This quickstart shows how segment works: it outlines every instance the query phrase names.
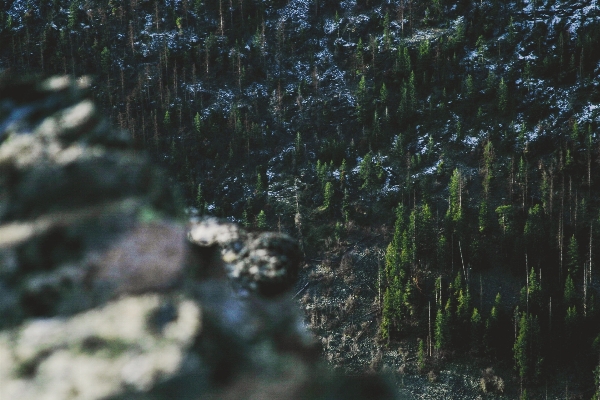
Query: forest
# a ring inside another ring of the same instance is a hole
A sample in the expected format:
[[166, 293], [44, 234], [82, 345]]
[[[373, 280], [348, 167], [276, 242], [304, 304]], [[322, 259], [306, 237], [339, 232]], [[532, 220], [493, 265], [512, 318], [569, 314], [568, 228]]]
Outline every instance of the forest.
[[344, 0], [10, 0], [0, 3], [0, 71], [19, 74], [92, 76], [96, 101], [115, 126], [130, 131], [138, 148], [169, 169], [187, 215], [212, 215], [236, 221], [249, 228], [285, 231], [300, 240], [306, 262], [294, 296], [305, 310], [307, 323], [323, 343], [323, 354], [330, 363], [348, 372], [391, 369], [400, 388], [416, 395], [425, 393], [421, 386], [447, 383], [450, 369], [471, 364], [478, 394], [492, 398], [540, 398], [544, 396], [600, 399], [600, 204], [599, 71], [600, 10], [595, 1], [497, 0]]

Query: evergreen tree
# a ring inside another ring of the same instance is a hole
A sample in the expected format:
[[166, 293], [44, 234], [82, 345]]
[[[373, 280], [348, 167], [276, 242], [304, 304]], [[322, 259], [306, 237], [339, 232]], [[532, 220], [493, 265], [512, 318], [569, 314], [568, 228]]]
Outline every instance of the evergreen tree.
[[466, 97], [470, 99], [473, 96], [474, 92], [474, 87], [473, 78], [471, 74], [469, 74], [466, 79], [465, 84], [465, 93]]
[[542, 301], [541, 286], [537, 276], [532, 266], [528, 278], [528, 283], [521, 289], [520, 296], [521, 307], [534, 313], [538, 313], [542, 306]]
[[322, 205], [323, 210], [329, 210], [334, 193], [334, 191], [332, 183], [328, 181], [325, 185], [324, 192], [324, 196], [323, 207]]
[[261, 210], [257, 216], [256, 219], [256, 225], [258, 229], [267, 229], [268, 225], [267, 227], [266, 215], [264, 211], [265, 210]]
[[516, 365], [516, 369], [518, 374], [521, 379], [533, 378], [539, 375], [541, 366], [540, 346], [539, 325], [537, 318], [522, 312], [519, 323], [518, 334], [513, 348], [513, 352]]
[[344, 193], [342, 203], [342, 213], [344, 217], [344, 220], [347, 225], [350, 220], [350, 206], [348, 190], [347, 188], [344, 188]]
[[498, 292], [488, 318], [485, 324], [484, 340], [486, 352], [491, 355], [495, 355], [498, 348], [499, 340], [499, 332], [500, 324], [499, 313], [501, 301], [501, 296]]
[[425, 354], [426, 356], [424, 342], [420, 337], [418, 340], [417, 362], [417, 368], [422, 372], [425, 367]]
[[508, 88], [504, 80], [504, 78], [501, 78], [499, 85], [498, 92], [498, 110], [502, 113], [506, 112], [508, 105]]
[[594, 377], [595, 388], [595, 392], [593, 396], [592, 395], [592, 400], [600, 400], [600, 365], [598, 365], [595, 369], [593, 373]]
[[202, 119], [200, 116], [199, 112], [197, 112], [194, 117], [193, 125], [194, 125], [195, 132], [199, 134], [201, 133], [202, 125]]
[[101, 53], [101, 63], [102, 71], [106, 74], [110, 73], [109, 72], [110, 67], [111, 63], [111, 57], [109, 49], [106, 47], [104, 47]]
[[447, 315], [442, 309], [443, 308], [438, 308], [435, 321], [435, 325], [434, 338], [435, 336], [434, 344], [434, 348], [439, 351], [443, 349], [448, 345], [449, 339], [449, 328], [448, 324]]
[[407, 91], [409, 103], [408, 104], [408, 108], [411, 112], [415, 110], [417, 105], [416, 97], [415, 76], [414, 71], [411, 71], [411, 72], [408, 83]]
[[450, 180], [449, 187], [449, 207], [446, 214], [449, 219], [450, 220], [456, 223], [460, 222], [463, 217], [463, 203], [462, 199], [463, 193], [463, 179], [461, 174], [458, 169], [455, 169]]
[[578, 245], [577, 240], [573, 234], [569, 241], [567, 249], [567, 255], [566, 253], [568, 272], [571, 274], [575, 274], [578, 272], [580, 265]]
[[570, 307], [574, 305], [576, 300], [576, 293], [574, 283], [572, 279], [570, 274], [568, 274], [565, 282], [564, 295], [564, 300], [566, 307]]
[[247, 210], [244, 209], [243, 213], [242, 214], [242, 225], [244, 228], [248, 228], [250, 226], [250, 222], [248, 216]]
[[574, 305], [567, 308], [567, 311], [565, 317], [565, 321], [566, 343], [567, 347], [572, 348], [576, 345], [577, 340], [576, 339], [576, 334], [578, 331], [578, 315], [577, 310], [575, 305]]

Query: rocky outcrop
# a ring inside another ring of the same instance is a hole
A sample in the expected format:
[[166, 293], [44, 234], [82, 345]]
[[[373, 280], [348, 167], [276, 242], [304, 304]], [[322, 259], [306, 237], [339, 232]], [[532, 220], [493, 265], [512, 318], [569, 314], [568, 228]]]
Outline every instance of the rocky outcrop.
[[285, 234], [248, 232], [228, 222], [210, 218], [190, 222], [187, 227], [177, 218], [175, 197], [163, 173], [152, 165], [142, 152], [133, 150], [127, 133], [111, 129], [98, 113], [89, 96], [89, 84], [85, 79], [53, 78], [44, 81], [4, 79], [0, 83], [0, 399], [230, 399], [393, 398], [392, 387], [376, 375], [350, 379], [337, 375], [318, 359], [319, 351], [289, 293], [300, 268], [301, 256], [297, 243]]

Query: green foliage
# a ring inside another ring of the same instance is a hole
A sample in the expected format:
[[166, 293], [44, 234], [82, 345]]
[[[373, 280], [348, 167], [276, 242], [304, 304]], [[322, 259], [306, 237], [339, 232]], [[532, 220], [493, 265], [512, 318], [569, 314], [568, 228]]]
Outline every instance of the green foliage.
[[505, 82], [503, 76], [500, 81], [497, 94], [498, 102], [498, 109], [501, 113], [505, 113], [507, 111], [508, 105], [508, 88], [506, 83]]
[[458, 293], [457, 300], [457, 305], [456, 314], [457, 320], [463, 323], [469, 321], [469, 315], [471, 308], [471, 297], [468, 289], [463, 289], [461, 288]]
[[486, 352], [491, 355], [496, 354], [498, 344], [498, 340], [500, 324], [499, 316], [501, 300], [501, 296], [500, 293], [497, 293], [494, 303], [490, 311], [490, 314], [485, 323], [484, 341], [485, 347]]
[[488, 204], [487, 200], [483, 199], [480, 204], [479, 209], [478, 221], [479, 223], [479, 231], [480, 233], [484, 233], [488, 230], [490, 226], [490, 222]]
[[455, 222], [455, 223], [460, 222], [463, 218], [463, 186], [464, 184], [462, 175], [458, 169], [455, 169], [450, 180], [449, 187], [448, 186], [449, 194], [449, 207], [446, 215], [449, 220]]
[[593, 397], [592, 395], [592, 400], [600, 400], [600, 365], [597, 365], [593, 372], [594, 378], [594, 383], [595, 391]]
[[515, 215], [515, 211], [514, 206], [510, 205], [504, 205], [496, 208], [496, 213], [498, 216], [498, 222], [502, 230], [503, 234], [509, 236], [515, 234], [515, 220], [514, 222]]
[[515, 43], [516, 35], [514, 21], [513, 17], [511, 16], [509, 20], [509, 24], [507, 29], [508, 31], [508, 40], [509, 44], [513, 45]]
[[386, 104], [389, 94], [388, 90], [385, 84], [386, 83], [383, 83], [381, 88], [380, 91], [379, 99], [380, 103], [385, 104]]
[[533, 268], [531, 268], [528, 278], [528, 283], [521, 289], [520, 296], [520, 302], [522, 307], [529, 310], [537, 311], [541, 309], [542, 305], [542, 300], [541, 285], [535, 272]]
[[258, 229], [263, 229], [263, 230], [268, 228], [266, 217], [266, 212], [265, 214], [264, 210], [261, 210], [257, 216], [256, 219], [256, 225]]
[[575, 286], [570, 274], [566, 278], [565, 282], [564, 295], [564, 301], [566, 306], [569, 307], [574, 305], [576, 300], [576, 296]]
[[346, 188], [345, 187], [342, 203], [342, 212], [344, 219], [344, 220], [347, 225], [350, 219], [350, 205], [348, 189]]
[[373, 161], [374, 155], [369, 151], [364, 157], [359, 166], [359, 177], [363, 182], [360, 188], [362, 190], [373, 191], [376, 184], [380, 183], [383, 177], [383, 169], [381, 165], [378, 156], [376, 162]]
[[77, 1], [72, 1], [69, 8], [68, 21], [67, 26], [69, 29], [73, 29], [76, 21], [77, 19], [77, 13], [79, 9], [79, 2]]
[[324, 199], [322, 207], [325, 210], [329, 210], [331, 205], [332, 200], [334, 193], [333, 185], [332, 183], [328, 181], [325, 185], [324, 190]]
[[572, 235], [570, 239], [568, 244], [566, 258], [568, 270], [570, 274], [576, 274], [580, 267], [579, 250], [577, 240], [575, 236], [576, 235]]
[[100, 55], [101, 57], [101, 63], [102, 71], [106, 74], [110, 73], [109, 72], [110, 67], [111, 63], [111, 56], [110, 51], [108, 47], [104, 47]]
[[169, 110], [166, 110], [163, 120], [163, 124], [166, 126], [170, 126], [171, 122], [171, 118], [170, 115]]
[[565, 329], [567, 341], [567, 346], [571, 347], [575, 345], [574, 341], [578, 326], [577, 327], [579, 318], [575, 304], [567, 308], [567, 311], [565, 317]]
[[256, 170], [256, 180], [255, 189], [256, 193], [261, 194], [265, 192], [266, 188], [266, 183], [265, 185], [263, 174], [261, 170], [261, 167], [257, 167]]
[[418, 340], [417, 361], [417, 367], [419, 371], [423, 371], [425, 367], [425, 356], [426, 358], [425, 346], [424, 342], [420, 337]]
[[193, 123], [195, 131], [199, 134], [201, 133], [202, 129], [203, 122], [199, 112], [196, 112]]
[[469, 74], [466, 79], [465, 84], [465, 94], [467, 98], [471, 98], [473, 95], [474, 91], [474, 87], [473, 78], [471, 74]]
[[250, 225], [250, 221], [249, 219], [247, 210], [244, 209], [242, 215], [242, 222], [241, 220], [242, 225], [244, 228], [248, 228]]
[[533, 317], [531, 314], [521, 313], [518, 329], [518, 334], [513, 347], [513, 351], [517, 373], [521, 379], [538, 377], [541, 372], [541, 365], [542, 361], [540, 352], [541, 348], [540, 337], [540, 330], [537, 317]]
[[448, 345], [450, 340], [450, 336], [447, 312], [444, 311], [440, 308], [438, 308], [435, 321], [434, 339], [434, 347], [437, 351], [444, 349]]

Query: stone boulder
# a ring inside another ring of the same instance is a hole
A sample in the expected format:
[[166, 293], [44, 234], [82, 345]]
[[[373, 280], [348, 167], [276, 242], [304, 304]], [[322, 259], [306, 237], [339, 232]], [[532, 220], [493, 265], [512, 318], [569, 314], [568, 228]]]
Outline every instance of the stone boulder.
[[394, 398], [394, 389], [378, 375], [348, 378], [337, 374], [319, 359], [320, 350], [303, 323], [303, 318], [290, 293], [301, 265], [301, 254], [296, 241], [284, 234], [247, 232], [234, 224], [212, 218], [190, 221], [187, 226], [177, 217], [178, 204], [165, 175], [140, 151], [134, 149], [127, 133], [111, 128], [99, 114], [91, 98], [88, 80], [56, 77], [45, 80], [0, 78], [0, 399], [309, 399]]

